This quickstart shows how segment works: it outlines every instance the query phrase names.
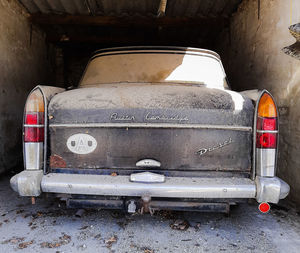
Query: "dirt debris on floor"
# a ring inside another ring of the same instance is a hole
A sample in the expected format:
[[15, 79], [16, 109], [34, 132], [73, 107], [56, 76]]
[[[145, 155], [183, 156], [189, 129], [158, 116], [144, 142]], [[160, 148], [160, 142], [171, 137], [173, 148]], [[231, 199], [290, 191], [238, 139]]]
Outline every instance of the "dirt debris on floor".
[[183, 220], [177, 219], [179, 220], [175, 220], [172, 224], [171, 222], [170, 226], [172, 229], [181, 230], [186, 230], [188, 229], [190, 225], [188, 221], [187, 220]]
[[232, 210], [231, 215], [227, 217], [223, 214], [187, 212], [179, 212], [163, 211], [157, 212], [153, 215], [131, 215], [118, 211], [96, 210], [85, 210], [81, 216], [76, 215], [77, 209], [67, 209], [56, 200], [50, 198], [46, 199], [38, 198], [35, 205], [31, 205], [30, 199], [20, 197], [9, 188], [9, 177], [2, 177], [0, 181], [0, 252], [86, 252], [128, 252], [154, 253], [163, 252], [230, 252], [299, 252], [300, 244], [300, 217], [296, 210], [290, 207], [273, 205], [269, 214], [263, 214], [258, 211], [257, 204], [242, 204]]
[[111, 248], [112, 244], [117, 242], [117, 236], [115, 235], [109, 238], [110, 239], [105, 240], [106, 246], [107, 248]]

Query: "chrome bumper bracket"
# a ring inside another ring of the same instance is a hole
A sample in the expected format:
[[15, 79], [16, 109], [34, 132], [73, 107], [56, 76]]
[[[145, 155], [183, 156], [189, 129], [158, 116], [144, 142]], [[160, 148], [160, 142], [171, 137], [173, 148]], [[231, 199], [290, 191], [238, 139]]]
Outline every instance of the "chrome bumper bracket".
[[279, 178], [277, 177], [263, 177], [257, 176], [255, 180], [257, 187], [257, 191], [256, 198], [257, 202], [262, 203], [260, 202], [278, 203], [280, 199], [281, 199], [285, 198], [288, 194], [290, 190], [290, 188], [288, 184]]
[[25, 170], [20, 173], [14, 176], [10, 179], [10, 184], [14, 191], [18, 192], [20, 196], [39, 196], [41, 193], [41, 183], [43, 175], [43, 171], [41, 170]]

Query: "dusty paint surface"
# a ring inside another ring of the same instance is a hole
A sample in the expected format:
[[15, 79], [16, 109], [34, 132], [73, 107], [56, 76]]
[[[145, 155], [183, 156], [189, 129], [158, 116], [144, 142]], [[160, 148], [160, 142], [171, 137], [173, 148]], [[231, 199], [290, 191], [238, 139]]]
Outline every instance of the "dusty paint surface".
[[172, 252], [281, 252], [297, 253], [300, 246], [300, 216], [292, 209], [272, 209], [269, 214], [260, 214], [257, 208], [257, 204], [244, 204], [234, 209], [228, 218], [221, 214], [208, 214], [189, 212], [163, 212], [153, 215], [127, 215], [110, 211], [98, 210], [82, 212], [80, 218], [75, 215], [78, 210], [68, 209], [58, 202], [50, 199], [37, 199], [36, 204], [32, 206], [29, 199], [19, 197], [10, 189], [8, 177], [3, 177], [0, 181], [0, 252], [106, 252], [139, 252], [143, 253]]
[[0, 172], [11, 168], [20, 164], [22, 157], [22, 120], [23, 110], [26, 98], [31, 89], [35, 86], [42, 83], [51, 83], [50, 79], [46, 79], [51, 75], [51, 69], [47, 55], [51, 50], [46, 46], [44, 36], [36, 27], [32, 27], [32, 34], [30, 25], [27, 20], [26, 12], [16, 0], [0, 0], [0, 51], [1, 55], [0, 60]]
[[260, 1], [260, 8], [258, 8], [258, 1], [244, 0], [231, 19], [230, 29], [222, 34], [219, 39], [221, 56], [230, 82], [234, 89], [238, 90], [255, 89], [267, 89], [273, 94], [279, 106], [280, 120], [280, 125], [279, 129], [280, 133], [278, 172], [279, 176], [291, 185], [290, 199], [300, 204], [300, 159], [299, 155], [300, 149], [300, 65], [300, 61], [285, 54], [281, 49], [292, 44], [297, 40], [290, 34], [288, 27], [292, 24], [299, 23], [300, 19], [300, 1], [283, 1], [279, 0], [265, 1]]

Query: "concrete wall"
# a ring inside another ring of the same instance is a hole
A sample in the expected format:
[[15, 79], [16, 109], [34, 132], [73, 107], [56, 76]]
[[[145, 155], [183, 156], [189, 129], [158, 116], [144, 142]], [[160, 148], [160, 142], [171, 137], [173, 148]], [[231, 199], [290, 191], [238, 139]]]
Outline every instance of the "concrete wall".
[[288, 27], [292, 24], [300, 22], [300, 0], [260, 0], [260, 11], [258, 7], [258, 1], [254, 0], [244, 0], [236, 12], [231, 19], [230, 29], [224, 31], [219, 40], [220, 44], [219, 52], [224, 60], [224, 64], [230, 81], [234, 89], [238, 90], [253, 89], [257, 88], [261, 89], [265, 88], [273, 94], [279, 106], [280, 114], [280, 149], [278, 169], [279, 176], [286, 180], [291, 186], [291, 190], [290, 199], [295, 201], [300, 204], [300, 61], [284, 54], [281, 50], [284, 47], [292, 44], [296, 41], [289, 33]]
[[22, 158], [22, 118], [23, 110], [26, 98], [30, 90], [35, 86], [39, 84], [51, 84], [49, 77], [53, 76], [50, 62], [48, 55], [51, 55], [50, 48], [45, 43], [44, 34], [35, 27], [32, 27], [32, 34], [30, 25], [27, 20], [25, 11], [21, 5], [15, 0], [0, 0], [0, 173], [21, 164]]

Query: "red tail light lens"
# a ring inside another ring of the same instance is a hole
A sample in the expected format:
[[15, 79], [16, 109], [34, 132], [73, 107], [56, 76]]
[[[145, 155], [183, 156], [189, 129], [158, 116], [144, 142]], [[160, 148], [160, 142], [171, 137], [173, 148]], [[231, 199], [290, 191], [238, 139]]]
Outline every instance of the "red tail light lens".
[[27, 142], [43, 142], [44, 140], [44, 127], [25, 127], [24, 134], [24, 141]]
[[257, 137], [256, 146], [258, 148], [276, 148], [277, 144], [277, 134], [275, 133], [257, 133]]
[[257, 122], [257, 130], [269, 130], [274, 131], [272, 130], [277, 130], [277, 118], [264, 118], [258, 117]]
[[30, 112], [25, 114], [25, 124], [28, 125], [43, 125], [44, 123], [44, 112]]
[[43, 96], [40, 90], [36, 88], [29, 96], [26, 103], [24, 119], [24, 142], [43, 142], [44, 140], [44, 101]]

